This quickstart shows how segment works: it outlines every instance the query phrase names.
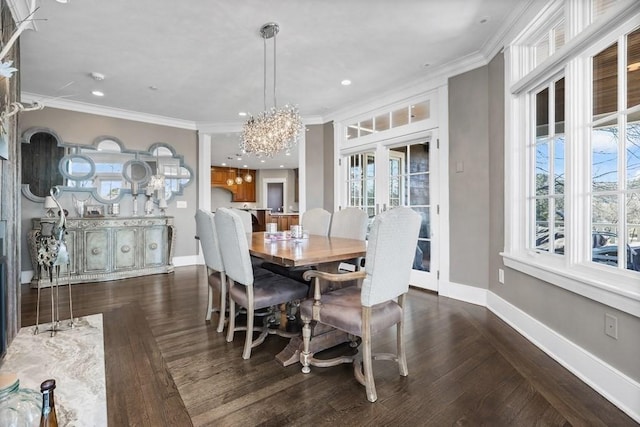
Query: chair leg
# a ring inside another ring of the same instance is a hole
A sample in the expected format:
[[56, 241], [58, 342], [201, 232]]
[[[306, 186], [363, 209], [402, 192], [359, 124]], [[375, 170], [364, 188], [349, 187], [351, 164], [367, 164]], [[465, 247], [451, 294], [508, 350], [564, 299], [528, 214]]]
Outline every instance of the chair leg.
[[309, 351], [310, 345], [311, 330], [310, 325], [311, 319], [303, 318], [304, 325], [302, 329], [303, 341], [303, 350], [300, 355], [300, 363], [303, 365], [302, 370], [303, 373], [310, 373], [310, 361], [309, 363], [310, 353]]
[[209, 283], [208, 286], [208, 302], [206, 312], [205, 320], [207, 321], [211, 320], [211, 316], [213, 311], [214, 311], [213, 304], [213, 291], [212, 287]]
[[403, 376], [408, 376], [408, 370], [406, 358], [406, 352], [404, 338], [404, 310], [405, 294], [398, 297], [398, 303], [402, 310], [402, 314], [401, 321], [397, 325], [397, 358], [399, 367], [400, 375]]
[[246, 334], [244, 348], [242, 357], [246, 360], [250, 358], [253, 340], [253, 336], [254, 316], [255, 318], [254, 310], [250, 308], [247, 308], [247, 317]]
[[226, 275], [224, 272], [220, 272], [220, 304], [219, 319], [218, 323], [217, 332], [219, 333], [223, 332], [226, 314], [227, 290], [227, 286]]
[[377, 395], [374, 381], [372, 363], [371, 336], [371, 307], [363, 307], [362, 316], [362, 326], [363, 332], [362, 336], [363, 356], [363, 360], [364, 376], [367, 399], [371, 402], [375, 402], [377, 399]]
[[229, 321], [226, 341], [228, 342], [232, 342], [233, 340], [235, 328], [235, 310], [236, 304], [234, 300], [230, 299], [229, 302]]

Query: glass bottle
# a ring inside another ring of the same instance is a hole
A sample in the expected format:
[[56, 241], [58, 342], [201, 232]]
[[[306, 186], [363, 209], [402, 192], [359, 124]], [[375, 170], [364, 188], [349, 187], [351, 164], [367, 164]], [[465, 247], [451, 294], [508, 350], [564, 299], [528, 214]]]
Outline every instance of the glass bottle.
[[56, 386], [54, 378], [45, 381], [41, 383], [42, 401], [42, 408], [40, 422], [40, 427], [56, 427], [58, 426], [54, 402], [54, 390]]
[[31, 427], [37, 424], [40, 414], [40, 394], [35, 390], [20, 388], [19, 384], [19, 380], [16, 374], [2, 374], [0, 377], [0, 426], [7, 427]]

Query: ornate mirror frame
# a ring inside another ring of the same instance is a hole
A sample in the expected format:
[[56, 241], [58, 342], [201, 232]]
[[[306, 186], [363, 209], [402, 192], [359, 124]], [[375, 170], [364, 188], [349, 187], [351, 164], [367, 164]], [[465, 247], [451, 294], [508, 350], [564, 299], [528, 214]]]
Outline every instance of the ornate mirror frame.
[[[34, 136], [40, 133], [47, 133], [57, 145], [48, 149], [59, 153], [62, 147], [64, 155], [52, 157], [54, 164], [47, 164], [46, 160], [41, 160], [44, 166], [35, 169], [40, 170], [54, 171], [55, 177], [44, 177], [46, 182], [51, 181], [51, 187], [57, 186], [61, 192], [77, 192], [86, 193], [100, 203], [108, 204], [120, 201], [125, 195], [140, 192], [151, 180], [154, 174], [163, 173], [165, 185], [165, 199], [168, 201], [176, 195], [182, 195], [184, 188], [194, 181], [194, 172], [184, 161], [184, 156], [177, 154], [174, 147], [167, 143], [159, 142], [152, 144], [147, 151], [126, 149], [123, 143], [117, 138], [105, 135], [97, 137], [90, 145], [66, 143], [51, 128], [35, 127], [26, 130], [22, 136], [22, 144], [31, 144]], [[22, 192], [25, 197], [33, 202], [42, 203], [46, 197], [34, 193], [31, 188], [32, 182], [24, 182], [26, 174], [23, 174]], [[21, 151], [26, 152], [30, 149], [39, 149], [35, 146]], [[61, 175], [63, 182], [57, 182]], [[73, 170], [77, 164], [78, 172]]]

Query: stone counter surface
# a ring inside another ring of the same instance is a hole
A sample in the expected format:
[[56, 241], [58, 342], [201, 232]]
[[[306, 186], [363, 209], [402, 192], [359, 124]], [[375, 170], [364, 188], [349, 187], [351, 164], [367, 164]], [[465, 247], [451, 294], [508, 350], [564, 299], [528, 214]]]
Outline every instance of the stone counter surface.
[[77, 326], [72, 329], [68, 329], [68, 320], [61, 321], [61, 329], [53, 338], [47, 330], [48, 324], [40, 324], [40, 334], [33, 335], [34, 326], [22, 328], [9, 347], [6, 356], [0, 364], [0, 373], [16, 373], [20, 381], [20, 387], [35, 390], [40, 394], [40, 385], [45, 379], [56, 379], [55, 402], [59, 425], [85, 427], [107, 425], [104, 349], [102, 314], [76, 319]]

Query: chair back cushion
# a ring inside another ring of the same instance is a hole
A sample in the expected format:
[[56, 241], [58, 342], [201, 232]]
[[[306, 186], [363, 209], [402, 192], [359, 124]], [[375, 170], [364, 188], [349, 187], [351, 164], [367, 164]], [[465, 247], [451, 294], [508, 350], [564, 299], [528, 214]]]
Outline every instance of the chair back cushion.
[[196, 222], [196, 232], [200, 241], [206, 266], [218, 272], [224, 272], [224, 266], [219, 244], [218, 236], [215, 227], [214, 214], [202, 209], [198, 209], [195, 216]]
[[363, 306], [372, 306], [392, 299], [408, 291], [410, 277], [421, 221], [420, 215], [408, 207], [398, 207], [378, 214], [374, 221], [370, 232], [365, 261], [365, 268], [366, 276], [362, 283], [361, 300]]
[[226, 275], [237, 283], [249, 286], [253, 284], [254, 279], [248, 245], [247, 236], [240, 216], [235, 212], [227, 208], [218, 208], [214, 217], [216, 229], [219, 239], [223, 262], [225, 267]]
[[359, 208], [353, 207], [348, 207], [333, 213], [331, 221], [330, 236], [335, 237], [347, 238], [361, 240], [365, 240], [366, 238], [368, 221], [368, 216], [366, 212]]
[[316, 235], [327, 236], [329, 233], [329, 229], [331, 221], [331, 213], [325, 209], [319, 208], [313, 208], [303, 213], [301, 220], [301, 224], [304, 230], [311, 234]]
[[231, 211], [235, 213], [241, 218], [243, 227], [245, 232], [245, 233], [249, 233], [253, 232], [252, 214], [248, 211], [235, 208], [231, 208]]

